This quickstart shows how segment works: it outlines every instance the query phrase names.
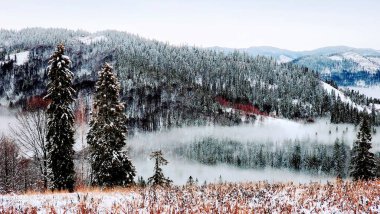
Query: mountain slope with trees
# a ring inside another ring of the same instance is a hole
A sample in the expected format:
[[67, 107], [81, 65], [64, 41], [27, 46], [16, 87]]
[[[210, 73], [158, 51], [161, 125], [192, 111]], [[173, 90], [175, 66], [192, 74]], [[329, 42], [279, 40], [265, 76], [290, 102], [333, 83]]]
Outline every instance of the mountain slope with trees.
[[[211, 50], [185, 46], [172, 46], [168, 44], [117, 31], [104, 31], [91, 34], [87, 32], [56, 29], [31, 28], [18, 31], [0, 31], [0, 98], [1, 105], [24, 106], [32, 97], [44, 95], [47, 78], [46, 66], [49, 53], [53, 51], [55, 44], [59, 42], [65, 43], [66, 53], [73, 62], [71, 69], [74, 74], [74, 86], [78, 93], [78, 97], [84, 97], [84, 103], [91, 109], [91, 97], [97, 77], [96, 73], [104, 62], [109, 62], [115, 69], [121, 85], [121, 96], [126, 105], [126, 112], [129, 130], [151, 131], [186, 125], [200, 125], [211, 124], [232, 125], [255, 120], [255, 115], [240, 108], [231, 111], [216, 100], [221, 99], [238, 106], [248, 106], [268, 115], [290, 118], [310, 118], [328, 115], [336, 101], [336, 97], [326, 92], [321, 85], [318, 75], [309, 69], [290, 64], [281, 64], [272, 59], [260, 56], [254, 57], [244, 53], [234, 52], [227, 54]], [[27, 52], [29, 57], [19, 58]]]

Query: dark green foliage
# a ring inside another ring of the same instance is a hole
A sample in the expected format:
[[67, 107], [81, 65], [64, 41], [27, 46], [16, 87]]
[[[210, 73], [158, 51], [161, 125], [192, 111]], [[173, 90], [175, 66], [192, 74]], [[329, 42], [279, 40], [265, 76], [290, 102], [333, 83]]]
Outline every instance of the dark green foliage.
[[371, 179], [375, 177], [375, 171], [374, 173], [375, 167], [374, 154], [369, 150], [372, 148], [371, 141], [372, 137], [371, 136], [371, 128], [369, 124], [368, 120], [365, 116], [361, 122], [359, 131], [357, 135], [357, 139], [354, 143], [353, 150], [352, 148], [351, 170], [350, 174], [354, 180], [367, 180]]
[[122, 150], [125, 145], [126, 136], [125, 135], [127, 131], [126, 126], [126, 117], [124, 114], [124, 106], [119, 99], [120, 85], [110, 66], [106, 63], [103, 68], [99, 73], [99, 77], [96, 83], [96, 91], [94, 101], [94, 107], [93, 116], [90, 125], [90, 130], [87, 137], [88, 143], [90, 146], [90, 159], [92, 170], [92, 184], [103, 186], [124, 186], [132, 183], [135, 175], [135, 169], [128, 157], [127, 152]]
[[346, 171], [347, 153], [347, 149], [343, 142], [340, 143], [338, 138], [336, 140], [334, 143], [333, 163], [334, 171], [336, 176], [340, 178], [345, 178], [346, 176]]
[[[267, 142], [263, 143], [255, 141], [241, 142], [228, 139], [217, 139], [210, 137], [197, 140], [192, 143], [175, 147], [173, 151], [176, 155], [183, 156], [190, 160], [194, 160], [207, 165], [227, 164], [241, 168], [256, 168], [258, 169], [266, 167], [280, 168], [288, 168], [302, 171], [314, 174], [320, 174], [337, 176], [338, 172], [335, 171], [339, 169], [339, 172], [343, 178], [348, 174], [349, 161], [350, 157], [347, 155], [351, 149], [342, 142], [339, 145], [339, 153], [334, 153], [335, 150], [334, 145], [319, 144], [313, 141], [305, 140], [301, 141], [297, 140], [284, 142], [280, 146], [276, 143]], [[335, 165], [337, 160], [339, 161], [338, 166]], [[335, 158], [340, 155], [339, 159]]]
[[168, 161], [164, 158], [161, 149], [160, 151], [156, 151], [151, 153], [150, 157], [155, 160], [154, 173], [154, 174], [152, 177], [148, 178], [148, 184], [150, 184], [154, 186], [169, 186], [172, 182], [169, 178], [165, 178], [161, 166], [167, 165], [168, 163]]
[[137, 185], [141, 187], [146, 187], [147, 183], [146, 185], [146, 182], [142, 176], [141, 176], [139, 177], [138, 178]]
[[195, 182], [192, 176], [189, 176], [189, 177], [186, 183], [187, 186], [192, 186], [196, 183]]
[[300, 145], [295, 145], [294, 148], [294, 150], [290, 160], [290, 164], [291, 168], [295, 169], [296, 170], [300, 170], [301, 168], [301, 149]]
[[69, 58], [64, 55], [64, 47], [61, 43], [51, 57], [50, 56], [48, 71], [49, 82], [46, 98], [44, 99], [52, 101], [51, 102], [47, 110], [48, 121], [47, 128], [47, 145], [49, 165], [50, 170], [51, 188], [54, 190], [66, 190], [73, 191], [75, 179], [73, 157], [74, 153], [73, 146], [75, 142], [74, 139], [74, 131], [73, 127], [74, 123], [74, 119], [73, 112], [70, 106], [74, 100], [75, 91], [72, 86], [73, 73], [68, 69], [71, 62]]

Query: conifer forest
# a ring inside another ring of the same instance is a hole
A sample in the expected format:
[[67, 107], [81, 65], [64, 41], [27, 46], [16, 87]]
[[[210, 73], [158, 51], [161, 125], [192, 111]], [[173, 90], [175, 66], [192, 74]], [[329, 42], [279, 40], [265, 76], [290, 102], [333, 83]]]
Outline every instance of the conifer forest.
[[[371, 37], [380, 35], [367, 20], [380, 20], [379, 14], [371, 10], [380, 4], [368, 1], [347, 3], [345, 8], [337, 7], [338, 0], [329, 3], [313, 1], [309, 5], [289, 1], [211, 2], [115, 2], [85, 1], [72, 4], [72, 12], [65, 11], [68, 2], [62, 2], [62, 11], [55, 9], [60, 3], [43, 1], [47, 11], [29, 3], [13, 2], [13, 8], [28, 6], [31, 10], [21, 13], [11, 22], [9, 12], [0, 9], [0, 54], [0, 213], [379, 213], [380, 208], [380, 44]], [[353, 19], [353, 13], [342, 13], [355, 8], [364, 13], [363, 17]], [[374, 34], [358, 36], [355, 25]], [[343, 16], [347, 18], [343, 28], [336, 27]], [[37, 17], [31, 14], [41, 14], [42, 19], [37, 23]], [[320, 22], [325, 18], [331, 18], [330, 22]], [[188, 10], [200, 12], [197, 16]], [[102, 12], [93, 17], [97, 9]], [[122, 8], [129, 13], [121, 13]]]

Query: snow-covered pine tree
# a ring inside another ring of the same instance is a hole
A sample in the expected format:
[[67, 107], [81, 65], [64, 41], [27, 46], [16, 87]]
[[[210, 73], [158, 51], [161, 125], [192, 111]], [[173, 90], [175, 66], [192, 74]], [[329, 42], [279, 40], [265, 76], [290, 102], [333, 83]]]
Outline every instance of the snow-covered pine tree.
[[192, 176], [189, 176], [189, 177], [186, 183], [187, 186], [193, 186], [194, 184], [194, 180]]
[[374, 174], [375, 167], [374, 154], [369, 150], [372, 148], [371, 141], [372, 137], [371, 136], [371, 131], [369, 123], [367, 118], [364, 116], [360, 125], [360, 129], [357, 135], [357, 139], [354, 143], [353, 150], [352, 148], [351, 170], [350, 174], [353, 178], [353, 180], [367, 180], [371, 179], [375, 177], [375, 172]]
[[87, 136], [87, 141], [90, 146], [90, 159], [92, 170], [92, 184], [102, 186], [124, 186], [133, 183], [135, 172], [135, 168], [128, 157], [127, 152], [122, 150], [125, 145], [127, 128], [126, 127], [126, 117], [124, 113], [124, 104], [120, 102], [119, 96], [120, 90], [120, 84], [113, 71], [112, 67], [106, 63], [98, 74], [98, 80], [96, 83], [96, 92], [94, 100], [94, 110], [90, 124], [90, 130]]
[[344, 142], [340, 143], [338, 138], [337, 138], [334, 143], [333, 157], [334, 169], [335, 175], [340, 178], [345, 178], [346, 176], [345, 172], [346, 166], [346, 154]]
[[169, 178], [165, 178], [164, 174], [163, 174], [161, 166], [167, 165], [168, 163], [168, 161], [164, 158], [161, 150], [153, 152], [152, 152], [151, 156], [150, 154], [151, 159], [155, 159], [154, 174], [152, 177], [148, 178], [148, 184], [155, 186], [159, 185], [160, 186], [169, 186], [172, 182]]
[[48, 159], [50, 172], [51, 188], [55, 190], [66, 190], [73, 191], [74, 189], [75, 175], [73, 158], [74, 152], [73, 148], [74, 142], [74, 131], [73, 127], [74, 123], [74, 117], [71, 105], [74, 100], [74, 94], [76, 93], [72, 86], [73, 73], [69, 70], [70, 60], [64, 53], [65, 48], [63, 44], [60, 44], [49, 60], [48, 73], [49, 80], [47, 94], [44, 99], [52, 100], [47, 110], [48, 121], [47, 124], [47, 143], [46, 147], [48, 151]]

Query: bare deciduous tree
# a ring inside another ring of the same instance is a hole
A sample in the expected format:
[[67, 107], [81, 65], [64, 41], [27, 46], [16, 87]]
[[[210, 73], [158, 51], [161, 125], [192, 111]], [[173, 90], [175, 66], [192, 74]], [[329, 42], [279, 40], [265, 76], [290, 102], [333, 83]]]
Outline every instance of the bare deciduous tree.
[[0, 139], [0, 192], [7, 193], [14, 191], [16, 188], [18, 162], [19, 158], [19, 149], [12, 139], [2, 136]]
[[48, 186], [48, 172], [47, 159], [46, 138], [46, 134], [47, 130], [46, 126], [47, 122], [46, 112], [41, 108], [33, 108], [26, 111], [20, 111], [16, 116], [17, 122], [18, 123], [10, 127], [11, 132], [13, 133], [14, 137], [17, 142], [21, 147], [21, 151], [25, 156], [35, 160], [34, 162], [36, 163], [40, 172], [41, 177], [43, 184], [44, 189], [46, 190]]

